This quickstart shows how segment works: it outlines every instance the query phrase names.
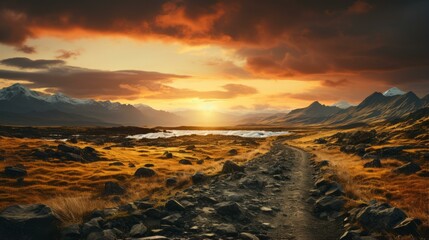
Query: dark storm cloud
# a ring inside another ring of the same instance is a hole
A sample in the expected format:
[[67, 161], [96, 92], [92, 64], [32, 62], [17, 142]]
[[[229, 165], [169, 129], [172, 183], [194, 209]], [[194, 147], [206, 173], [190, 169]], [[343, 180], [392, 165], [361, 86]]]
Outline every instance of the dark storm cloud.
[[[47, 0], [35, 1], [5, 0], [0, 3], [0, 42], [11, 45], [20, 46], [24, 44], [26, 39], [41, 36], [47, 32], [68, 33], [64, 36], [78, 37], [79, 33], [73, 33], [74, 30], [83, 30], [89, 34], [118, 35], [144, 39], [149, 38], [157, 38], [177, 40], [190, 44], [209, 43], [225, 45], [237, 49], [237, 54], [247, 60], [246, 71], [261, 77], [282, 79], [293, 76], [297, 79], [302, 75], [349, 72], [358, 74], [369, 71], [378, 71], [387, 76], [391, 72], [409, 68], [420, 67], [429, 68], [429, 33], [427, 25], [429, 21], [429, 1], [421, 0], [402, 1], [396, 0], [365, 1], [361, 0], [304, 1], [214, 0], [205, 1], [195, 0], [154, 0], [142, 1], [134, 0], [112, 1], [65, 1]], [[379, 79], [366, 79], [366, 81], [376, 81]], [[407, 79], [412, 82], [416, 80]]]
[[44, 59], [32, 60], [28, 58], [21, 57], [18, 57], [14, 58], [10, 58], [1, 60], [0, 63], [4, 65], [9, 66], [16, 67], [24, 69], [24, 68], [33, 69], [43, 69], [51, 67], [65, 64], [65, 62], [61, 60], [46, 60]]

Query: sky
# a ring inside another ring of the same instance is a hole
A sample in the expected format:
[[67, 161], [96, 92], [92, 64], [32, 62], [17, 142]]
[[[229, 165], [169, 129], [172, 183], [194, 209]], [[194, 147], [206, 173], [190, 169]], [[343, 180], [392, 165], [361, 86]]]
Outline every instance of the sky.
[[381, 92], [395, 86], [405, 91], [412, 91], [421, 97], [429, 93], [429, 1], [396, 1], [330, 0], [326, 1], [230, 0], [164, 0], [72, 1], [42, 0], [38, 1], [3, 0], [0, 4], [0, 87], [5, 87], [17, 82], [47, 93], [61, 92], [76, 98], [89, 98], [135, 104], [140, 103], [159, 109], [174, 111], [186, 109], [255, 112], [283, 111], [308, 105], [316, 100], [329, 105], [342, 100], [357, 104], [374, 91]]

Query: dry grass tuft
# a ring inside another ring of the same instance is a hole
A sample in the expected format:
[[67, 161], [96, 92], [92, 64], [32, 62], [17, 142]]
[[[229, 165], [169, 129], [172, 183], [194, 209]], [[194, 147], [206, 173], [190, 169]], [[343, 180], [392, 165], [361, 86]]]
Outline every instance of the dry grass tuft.
[[64, 225], [75, 224], [82, 222], [82, 218], [94, 210], [114, 206], [103, 200], [99, 199], [95, 199], [89, 196], [58, 196], [43, 202], [52, 208], [55, 213], [59, 216]]

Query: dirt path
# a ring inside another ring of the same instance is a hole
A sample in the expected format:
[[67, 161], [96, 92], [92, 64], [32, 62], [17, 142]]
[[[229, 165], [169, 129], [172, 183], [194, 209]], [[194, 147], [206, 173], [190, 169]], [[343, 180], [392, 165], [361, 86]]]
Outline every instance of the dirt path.
[[294, 156], [289, 160], [292, 160], [291, 168], [290, 181], [285, 182], [279, 195], [277, 201], [284, 203], [280, 211], [273, 220], [275, 228], [268, 235], [274, 239], [290, 239], [311, 240], [316, 239], [325, 240], [338, 239], [341, 233], [340, 228], [337, 223], [321, 220], [312, 215], [311, 211], [312, 206], [305, 201], [309, 198], [309, 191], [313, 186], [313, 180], [314, 170], [310, 165], [308, 153], [302, 150], [288, 146], [282, 146], [287, 151], [292, 151]]

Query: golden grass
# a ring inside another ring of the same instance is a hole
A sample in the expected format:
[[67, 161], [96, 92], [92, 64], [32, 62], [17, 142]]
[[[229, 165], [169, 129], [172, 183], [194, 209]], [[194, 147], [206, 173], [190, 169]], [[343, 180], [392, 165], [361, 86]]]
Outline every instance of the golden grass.
[[[12, 178], [0, 177], [0, 208], [13, 204], [22, 204], [42, 202], [51, 206], [66, 223], [78, 223], [86, 213], [98, 208], [103, 208], [147, 197], [156, 202], [161, 202], [170, 197], [191, 184], [190, 178], [195, 172], [200, 171], [210, 175], [217, 174], [225, 160], [233, 160], [239, 163], [243, 163], [252, 158], [269, 150], [271, 139], [264, 139], [258, 140], [259, 146], [241, 144], [239, 137], [212, 137], [194, 136], [184, 138], [184, 142], [188, 141], [196, 143], [196, 149], [192, 151], [186, 149], [186, 144], [177, 144], [171, 147], [148, 146], [143, 143], [139, 144], [133, 148], [113, 147], [109, 150], [102, 149], [113, 144], [98, 146], [82, 142], [73, 145], [81, 147], [90, 146], [101, 152], [106, 160], [90, 163], [51, 161], [37, 160], [27, 154], [33, 149], [43, 146], [57, 146], [59, 142], [35, 139], [0, 138], [0, 145], [6, 152], [5, 161], [0, 162], [0, 170], [9, 165], [21, 164], [25, 165], [28, 173], [23, 184], [18, 184], [16, 180]], [[104, 184], [108, 181], [117, 182], [127, 190], [125, 195], [120, 196], [121, 201], [117, 203], [112, 203], [112, 197], [106, 197], [101, 195]], [[133, 176], [136, 169], [148, 163], [153, 164], [157, 175], [151, 178], [137, 178]], [[175, 187], [169, 188], [165, 187], [165, 180], [173, 177], [179, 182]], [[183, 165], [178, 163], [180, 159], [190, 159], [194, 165]], [[165, 151], [173, 152], [174, 157], [170, 159], [162, 158]], [[238, 150], [238, 156], [229, 156], [228, 151], [233, 148]], [[122, 162], [125, 166], [109, 166], [109, 164], [116, 161]], [[199, 159], [204, 159], [204, 163], [200, 165], [195, 162]], [[135, 168], [129, 167], [129, 163], [135, 164]], [[170, 140], [181, 142], [181, 138]]]
[[[363, 164], [369, 160], [363, 160], [358, 156], [342, 153], [337, 146], [330, 146], [314, 144], [314, 140], [321, 137], [327, 137], [339, 131], [337, 130], [324, 131], [316, 132], [305, 137], [287, 142], [290, 144], [299, 147], [316, 155], [316, 161], [323, 160], [330, 160], [330, 171], [342, 184], [347, 194], [352, 200], [350, 204], [356, 203], [357, 205], [361, 200], [366, 201], [373, 199], [387, 202], [394, 206], [398, 207], [405, 211], [409, 216], [420, 218], [423, 222], [425, 226], [429, 226], [429, 182], [427, 178], [419, 176], [415, 174], [409, 175], [400, 175], [392, 172], [393, 168], [400, 166], [405, 163], [392, 159], [382, 159], [383, 168], [364, 168]], [[399, 145], [405, 142], [411, 144], [413, 140], [407, 139], [395, 139], [384, 145]], [[428, 163], [424, 163], [423, 169], [429, 169]]]

